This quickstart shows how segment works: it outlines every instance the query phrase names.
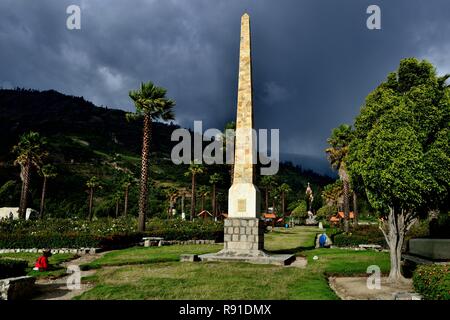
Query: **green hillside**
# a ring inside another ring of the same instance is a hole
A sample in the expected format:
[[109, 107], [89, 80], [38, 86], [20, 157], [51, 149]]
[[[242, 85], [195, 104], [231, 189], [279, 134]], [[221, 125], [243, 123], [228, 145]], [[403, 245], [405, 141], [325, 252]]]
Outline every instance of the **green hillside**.
[[[48, 140], [49, 162], [55, 164], [58, 170], [58, 176], [49, 182], [46, 210], [47, 215], [63, 217], [68, 216], [84, 217], [87, 212], [87, 193], [85, 183], [91, 176], [96, 176], [101, 180], [103, 187], [96, 193], [94, 211], [96, 216], [115, 215], [114, 193], [119, 189], [119, 182], [125, 172], [131, 173], [135, 178], [135, 183], [131, 189], [129, 214], [137, 214], [137, 189], [140, 171], [140, 155], [142, 126], [141, 122], [127, 122], [124, 111], [95, 106], [81, 97], [68, 96], [52, 90], [43, 92], [32, 90], [17, 89], [15, 90], [0, 90], [0, 127], [2, 131], [0, 138], [0, 207], [9, 206], [18, 206], [21, 187], [18, 166], [14, 166], [14, 155], [10, 152], [21, 134], [30, 130], [37, 131]], [[172, 124], [154, 123], [151, 147], [150, 202], [150, 216], [156, 215], [165, 216], [168, 208], [167, 190], [182, 189], [190, 190], [190, 178], [184, 176], [187, 165], [174, 165], [170, 159], [170, 153], [174, 142], [170, 142], [170, 135], [178, 126]], [[316, 191], [332, 180], [289, 163], [280, 165], [280, 170], [277, 179], [290, 185], [293, 190], [289, 195], [288, 202], [302, 198], [308, 181]], [[220, 211], [226, 212], [227, 193], [230, 183], [229, 168], [225, 165], [207, 166], [207, 173], [198, 177], [198, 185], [209, 185], [209, 176], [216, 172], [220, 172], [223, 178], [218, 185]], [[30, 200], [30, 207], [38, 209], [42, 179], [33, 172]], [[211, 207], [209, 197], [205, 200], [207, 210]], [[202, 204], [199, 198], [197, 205]]]

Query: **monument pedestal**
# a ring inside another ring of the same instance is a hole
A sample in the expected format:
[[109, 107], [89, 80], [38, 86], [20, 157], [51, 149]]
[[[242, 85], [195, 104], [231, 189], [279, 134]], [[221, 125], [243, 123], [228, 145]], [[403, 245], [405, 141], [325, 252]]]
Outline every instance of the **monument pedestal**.
[[278, 254], [278, 255], [269, 254], [264, 251], [264, 233], [265, 229], [264, 222], [257, 218], [227, 218], [224, 223], [224, 249], [217, 253], [200, 255], [199, 258], [203, 261], [218, 261], [241, 262], [247, 262], [259, 264], [266, 264], [287, 265], [295, 261], [295, 256], [291, 255]]

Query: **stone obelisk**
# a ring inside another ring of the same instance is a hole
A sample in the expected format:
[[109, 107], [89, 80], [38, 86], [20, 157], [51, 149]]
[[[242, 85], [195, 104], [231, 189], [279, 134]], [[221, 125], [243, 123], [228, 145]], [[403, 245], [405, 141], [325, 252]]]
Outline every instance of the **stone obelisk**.
[[250, 21], [250, 16], [246, 12], [241, 19], [241, 29], [237, 107], [234, 168], [233, 184], [229, 190], [228, 207], [228, 218], [225, 222], [224, 240], [225, 244], [224, 251], [229, 254], [246, 255], [261, 255], [264, 244], [263, 225], [259, 219], [260, 209], [260, 192], [254, 184], [254, 166], [256, 162], [256, 138], [253, 134], [253, 103], [252, 80], [251, 44]]
[[246, 12], [241, 19], [241, 30], [240, 49], [238, 94], [236, 128], [234, 172], [233, 183], [229, 190], [228, 207], [228, 217], [224, 223], [224, 249], [217, 253], [200, 255], [200, 260], [205, 261], [236, 261], [258, 263], [288, 264], [296, 258], [292, 255], [269, 255], [264, 250], [264, 222], [259, 219], [260, 211], [260, 192], [254, 184], [254, 166], [256, 162], [256, 138], [253, 134], [252, 75], [251, 52], [250, 17]]

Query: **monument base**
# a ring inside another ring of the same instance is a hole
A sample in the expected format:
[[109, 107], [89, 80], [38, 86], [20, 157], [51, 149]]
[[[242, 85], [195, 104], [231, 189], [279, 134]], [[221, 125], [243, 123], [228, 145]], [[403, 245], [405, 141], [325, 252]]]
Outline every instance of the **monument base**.
[[200, 255], [199, 258], [203, 261], [218, 261], [241, 262], [246, 262], [262, 264], [268, 264], [287, 265], [295, 261], [295, 256], [282, 254], [276, 255], [272, 255], [264, 251], [264, 231], [265, 227], [263, 221], [257, 218], [230, 218], [225, 220], [224, 225], [224, 249], [217, 253]]

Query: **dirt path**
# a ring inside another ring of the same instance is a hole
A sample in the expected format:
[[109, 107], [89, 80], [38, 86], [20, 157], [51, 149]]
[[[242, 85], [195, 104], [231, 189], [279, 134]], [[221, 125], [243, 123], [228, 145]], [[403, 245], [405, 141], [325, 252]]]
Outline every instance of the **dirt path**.
[[[36, 294], [33, 300], [70, 300], [76, 296], [77, 296], [92, 288], [93, 284], [81, 283], [81, 288], [79, 289], [70, 290], [67, 285], [67, 282], [69, 275], [63, 277], [55, 279], [38, 279], [36, 282]], [[93, 261], [104, 255], [106, 252], [96, 254], [88, 255], [84, 255], [76, 259], [64, 263], [61, 265], [65, 267], [72, 266], [79, 266]], [[90, 270], [88, 271], [81, 271], [81, 278], [95, 274], [96, 270]]]

